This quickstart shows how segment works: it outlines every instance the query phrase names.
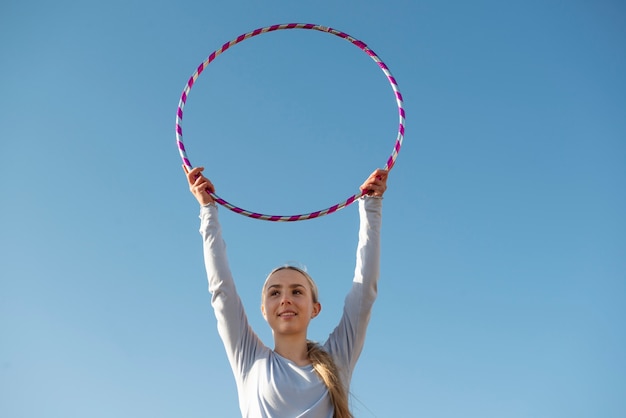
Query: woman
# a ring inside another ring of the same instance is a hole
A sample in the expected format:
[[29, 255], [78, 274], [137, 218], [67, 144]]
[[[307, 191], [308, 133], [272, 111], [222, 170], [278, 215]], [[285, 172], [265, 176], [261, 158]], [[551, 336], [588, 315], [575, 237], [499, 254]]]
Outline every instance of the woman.
[[315, 283], [305, 271], [291, 266], [279, 267], [269, 274], [263, 287], [261, 311], [273, 332], [274, 350], [265, 346], [250, 327], [241, 301], [237, 293], [228, 262], [215, 202], [207, 190], [214, 192], [214, 186], [202, 173], [202, 166], [188, 171], [184, 166], [190, 189], [200, 204], [201, 234], [203, 238], [205, 263], [218, 329], [236, 380], [240, 409], [243, 417], [284, 418], [352, 418], [348, 405], [348, 392], [352, 373], [363, 346], [372, 306], [376, 297], [379, 266], [382, 197], [386, 189], [388, 171], [375, 170], [361, 186], [368, 195], [359, 200], [360, 225], [356, 264], [353, 285], [346, 298], [343, 315], [338, 325], [323, 346], [307, 340], [308, 323], [322, 311]]

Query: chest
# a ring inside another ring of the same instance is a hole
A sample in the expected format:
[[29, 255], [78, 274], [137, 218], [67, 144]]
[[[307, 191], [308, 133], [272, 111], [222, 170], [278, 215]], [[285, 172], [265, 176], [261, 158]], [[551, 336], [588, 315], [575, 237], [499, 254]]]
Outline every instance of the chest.
[[286, 417], [332, 417], [333, 410], [327, 388], [311, 366], [300, 367], [280, 357], [271, 357], [255, 362], [247, 377], [244, 386], [245, 396], [250, 412], [255, 411], [260, 416], [266, 416], [274, 418]]

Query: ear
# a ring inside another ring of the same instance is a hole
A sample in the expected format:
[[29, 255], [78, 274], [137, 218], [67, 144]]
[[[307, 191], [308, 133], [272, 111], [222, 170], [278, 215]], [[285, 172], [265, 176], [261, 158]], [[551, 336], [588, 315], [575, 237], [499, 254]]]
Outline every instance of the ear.
[[317, 302], [315, 304], [314, 302], [311, 318], [315, 318], [321, 311], [322, 307], [321, 303]]
[[261, 308], [261, 311], [263, 316], [266, 321], [267, 321], [267, 317], [264, 305], [263, 303], [260, 308]]

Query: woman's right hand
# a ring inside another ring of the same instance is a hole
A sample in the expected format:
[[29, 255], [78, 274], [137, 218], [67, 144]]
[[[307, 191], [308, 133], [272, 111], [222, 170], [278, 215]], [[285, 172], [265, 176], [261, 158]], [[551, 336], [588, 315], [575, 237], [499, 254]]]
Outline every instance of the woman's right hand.
[[214, 193], [215, 189], [211, 181], [202, 174], [204, 167], [195, 167], [190, 172], [184, 164], [183, 169], [186, 174], [190, 190], [201, 206], [204, 206], [215, 202], [214, 198], [208, 192]]

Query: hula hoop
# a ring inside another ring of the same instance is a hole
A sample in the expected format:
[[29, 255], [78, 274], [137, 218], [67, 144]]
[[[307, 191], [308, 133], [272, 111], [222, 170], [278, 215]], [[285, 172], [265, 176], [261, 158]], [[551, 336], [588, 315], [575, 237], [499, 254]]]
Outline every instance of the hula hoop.
[[[247, 39], [264, 33], [286, 29], [310, 29], [328, 33], [345, 39], [360, 49], [376, 62], [387, 78], [395, 95], [399, 117], [399, 128], [393, 150], [385, 165], [385, 170], [390, 170], [394, 165], [401, 147], [404, 135], [405, 114], [403, 106], [403, 99], [395, 79], [386, 65], [366, 44], [345, 33], [332, 28], [314, 24], [291, 23], [274, 25], [257, 29], [239, 36], [235, 39], [224, 44], [218, 49], [211, 53], [205, 61], [200, 64], [188, 81], [183, 90], [178, 106], [176, 118], [176, 139], [180, 156], [184, 164], [189, 170], [193, 168], [187, 156], [185, 147], [182, 139], [183, 135], [182, 128], [183, 110], [190, 90], [203, 70], [218, 56], [231, 47]], [[349, 205], [367, 193], [361, 191], [341, 202], [325, 209], [305, 214], [291, 215], [268, 215], [245, 210], [232, 204], [213, 193], [209, 192], [216, 202], [234, 212], [256, 219], [281, 222], [307, 220], [333, 213]]]

